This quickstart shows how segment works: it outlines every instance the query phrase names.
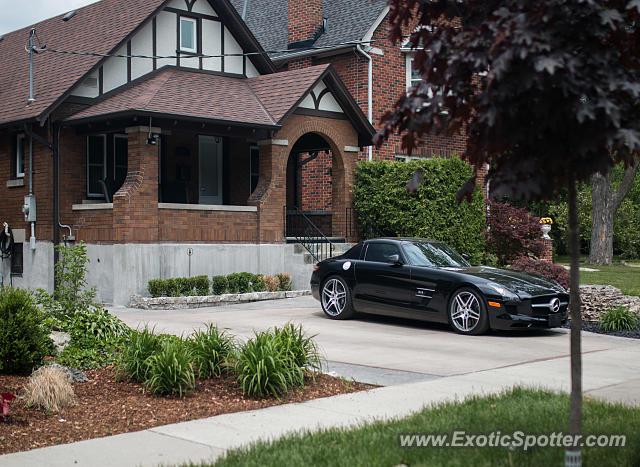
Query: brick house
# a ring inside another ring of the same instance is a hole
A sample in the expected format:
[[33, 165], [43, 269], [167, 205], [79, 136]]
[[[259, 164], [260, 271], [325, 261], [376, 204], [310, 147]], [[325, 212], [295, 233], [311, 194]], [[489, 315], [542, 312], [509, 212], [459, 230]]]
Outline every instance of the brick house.
[[[53, 245], [66, 241], [84, 241], [88, 244], [90, 285], [97, 285], [100, 300], [118, 304], [127, 303], [132, 293], [145, 294], [148, 279], [245, 271], [267, 273], [292, 272], [295, 287], [308, 287], [308, 266], [291, 264], [292, 245], [286, 245], [284, 207], [299, 189], [296, 176], [298, 153], [331, 161], [331, 213], [323, 217], [327, 234], [346, 239], [353, 170], [362, 148], [370, 144], [374, 130], [338, 74], [339, 66], [322, 63], [309, 67], [279, 71], [228, 0], [105, 0], [0, 37], [0, 223], [6, 222], [14, 234], [13, 255], [3, 258], [0, 268], [3, 283], [21, 287], [53, 289], [55, 255]], [[34, 101], [29, 100], [29, 54], [24, 51], [32, 29], [38, 53], [34, 55]], [[65, 52], [91, 52], [87, 55]]]
[[[392, 44], [387, 37], [389, 9], [385, 0], [231, 0], [238, 12], [245, 15], [245, 21], [272, 59], [279, 70], [292, 70], [329, 63], [333, 65], [360, 107], [375, 127], [382, 116], [393, 107], [398, 97], [422, 78], [412, 69], [413, 51], [401, 44]], [[302, 189], [300, 205], [306, 212], [314, 213], [331, 212], [331, 183], [327, 176], [331, 168], [331, 159], [327, 157], [316, 159], [302, 167], [301, 181]], [[466, 139], [464, 133], [453, 137], [432, 136], [413, 153], [411, 157], [449, 157], [462, 154], [466, 147]], [[409, 156], [401, 147], [400, 137], [396, 135], [380, 148], [369, 148], [359, 154], [360, 160], [367, 159], [407, 160]]]

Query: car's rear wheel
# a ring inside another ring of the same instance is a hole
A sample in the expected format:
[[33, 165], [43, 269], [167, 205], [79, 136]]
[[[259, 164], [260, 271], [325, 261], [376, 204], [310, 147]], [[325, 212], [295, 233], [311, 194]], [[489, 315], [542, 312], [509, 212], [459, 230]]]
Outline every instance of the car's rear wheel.
[[321, 302], [324, 313], [331, 319], [347, 319], [352, 317], [354, 313], [352, 301], [351, 291], [345, 280], [338, 276], [331, 276], [322, 284], [321, 293]]
[[475, 335], [485, 333], [489, 326], [487, 312], [484, 300], [481, 294], [473, 289], [465, 287], [458, 290], [454, 293], [449, 304], [448, 313], [450, 323], [455, 331], [462, 334]]

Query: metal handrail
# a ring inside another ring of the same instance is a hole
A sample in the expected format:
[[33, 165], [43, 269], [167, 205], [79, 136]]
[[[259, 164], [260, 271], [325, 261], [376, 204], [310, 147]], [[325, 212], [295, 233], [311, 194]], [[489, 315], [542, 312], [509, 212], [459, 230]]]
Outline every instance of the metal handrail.
[[332, 257], [335, 246], [313, 222], [296, 206], [284, 206], [285, 226], [285, 231], [287, 231], [287, 222], [290, 211], [294, 211], [296, 216], [304, 220], [303, 230], [294, 229], [293, 236], [297, 242], [301, 244], [312, 256], [316, 262]]

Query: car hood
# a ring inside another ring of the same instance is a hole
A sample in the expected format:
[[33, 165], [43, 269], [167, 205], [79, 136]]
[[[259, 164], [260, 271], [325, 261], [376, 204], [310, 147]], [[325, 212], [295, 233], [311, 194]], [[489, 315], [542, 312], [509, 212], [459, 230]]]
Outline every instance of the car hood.
[[521, 295], [524, 293], [533, 296], [542, 295], [552, 293], [567, 293], [559, 285], [552, 281], [541, 276], [523, 272], [484, 266], [461, 269], [446, 268], [463, 274], [470, 275], [486, 280], [499, 285], [517, 294]]

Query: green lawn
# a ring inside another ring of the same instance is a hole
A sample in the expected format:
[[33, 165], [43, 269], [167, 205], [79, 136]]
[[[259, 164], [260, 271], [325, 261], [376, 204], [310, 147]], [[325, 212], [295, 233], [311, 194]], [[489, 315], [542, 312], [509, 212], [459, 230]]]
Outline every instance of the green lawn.
[[[585, 264], [586, 257], [582, 257], [580, 266], [599, 270], [599, 272], [594, 272], [580, 271], [580, 284], [605, 284], [614, 286], [620, 289], [625, 295], [631, 295], [640, 296], [640, 267], [624, 266], [617, 264], [610, 266], [598, 266]], [[566, 265], [569, 265], [569, 257], [562, 256], [557, 258], [556, 262]], [[629, 262], [629, 264], [638, 265], [637, 263]]]
[[[285, 465], [358, 466], [395, 466], [399, 465], [452, 466], [561, 466], [564, 462], [564, 447], [510, 448], [506, 447], [420, 448], [400, 448], [399, 434], [419, 433], [423, 434], [440, 433], [452, 435], [455, 431], [465, 430], [468, 435], [488, 434], [498, 429], [502, 434], [512, 434], [520, 430], [528, 434], [550, 434], [556, 432], [566, 432], [569, 400], [566, 394], [516, 388], [501, 395], [474, 398], [461, 403], [448, 403], [429, 408], [411, 417], [391, 422], [378, 422], [350, 430], [333, 429], [312, 434], [291, 435], [273, 442], [261, 442], [251, 447], [231, 451], [214, 464], [202, 464], [219, 466], [281, 466]], [[609, 404], [586, 399], [584, 406], [584, 435], [623, 434], [627, 436], [625, 447], [609, 448], [583, 448], [583, 466], [640, 466], [640, 408]]]

